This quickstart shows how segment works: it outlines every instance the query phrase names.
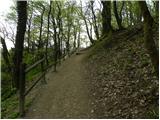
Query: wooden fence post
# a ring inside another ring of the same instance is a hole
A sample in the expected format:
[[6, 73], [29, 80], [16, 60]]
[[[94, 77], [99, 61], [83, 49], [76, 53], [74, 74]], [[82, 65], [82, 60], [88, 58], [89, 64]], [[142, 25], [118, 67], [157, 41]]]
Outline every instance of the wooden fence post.
[[45, 61], [44, 63], [45, 60], [41, 62], [41, 70], [43, 75], [44, 73], [44, 76], [42, 82], [43, 84], [47, 84], [45, 77], [45, 73], [46, 73], [44, 66]]
[[25, 114], [25, 67], [26, 67], [25, 63], [21, 63], [20, 68], [20, 74], [19, 78], [20, 76], [19, 87], [20, 85], [19, 92], [19, 109], [20, 115], [22, 118]]

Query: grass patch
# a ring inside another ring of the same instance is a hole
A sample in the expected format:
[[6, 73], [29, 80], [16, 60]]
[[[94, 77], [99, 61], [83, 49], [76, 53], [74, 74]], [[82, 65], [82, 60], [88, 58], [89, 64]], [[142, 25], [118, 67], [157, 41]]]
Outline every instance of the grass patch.
[[[19, 95], [15, 94], [13, 95], [9, 98], [4, 101], [1, 102], [1, 118], [4, 119], [13, 119], [21, 117], [18, 115], [20, 115], [19, 112], [19, 101], [17, 96]], [[25, 102], [25, 110], [27, 110], [31, 104], [32, 103], [32, 99], [26, 99]]]
[[16, 94], [13, 95], [9, 98], [4, 101], [1, 102], [1, 118], [12, 118], [10, 119], [18, 117], [18, 113], [19, 115], [18, 110], [18, 98]]

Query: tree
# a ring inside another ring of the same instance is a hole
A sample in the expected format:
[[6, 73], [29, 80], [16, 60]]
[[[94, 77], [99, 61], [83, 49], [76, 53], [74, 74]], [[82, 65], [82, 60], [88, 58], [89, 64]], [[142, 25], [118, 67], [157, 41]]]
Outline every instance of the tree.
[[59, 62], [58, 60], [59, 64], [61, 64], [61, 59], [60, 61], [62, 53], [61, 50], [63, 49], [61, 48], [62, 40], [62, 36], [61, 32], [63, 31], [62, 24], [62, 19], [61, 6], [60, 2], [56, 1], [57, 9], [58, 7], [57, 20], [58, 27], [59, 29], [57, 34], [58, 42], [58, 48], [57, 52], [58, 56], [57, 54], [58, 58]]
[[144, 34], [145, 44], [149, 54], [151, 58], [152, 63], [154, 67], [155, 71], [158, 77], [159, 71], [159, 55], [154, 42], [153, 37], [153, 30], [152, 32], [153, 21], [154, 21], [147, 7], [147, 5], [145, 1], [139, 1], [139, 5], [144, 19]]
[[[94, 42], [94, 41], [91, 34], [93, 34], [89, 32], [89, 24], [88, 26], [87, 21], [86, 14], [83, 12], [82, 7], [83, 9], [82, 5], [82, 1], [80, 1], [80, 6], [81, 4], [80, 8], [77, 8], [76, 11], [77, 12], [79, 16], [81, 16], [84, 22], [87, 34], [89, 39], [92, 45]], [[89, 22], [89, 19], [88, 20]]]
[[[28, 15], [27, 26], [28, 27], [28, 30], [27, 30], [27, 43], [28, 43], [28, 49], [27, 48], [28, 52], [30, 52], [30, 38], [31, 38], [31, 21], [32, 21], [32, 17], [33, 17], [33, 7], [32, 7], [32, 2], [30, 2], [30, 4], [28, 4], [28, 14], [30, 12], [30, 14]], [[30, 16], [29, 16], [30, 15]]]
[[42, 3], [41, 5], [42, 9], [41, 18], [40, 22], [41, 20], [40, 24], [40, 28], [39, 39], [39, 43], [38, 47], [39, 49], [42, 48], [43, 44], [42, 43], [42, 32], [43, 22], [43, 18], [45, 11], [45, 7]]
[[159, 1], [155, 1], [155, 7], [156, 17], [156, 21], [159, 21]]
[[123, 29], [122, 24], [122, 16], [121, 18], [118, 14], [117, 7], [117, 2], [115, 1], [113, 1], [113, 5], [115, 17], [118, 25], [119, 29]]
[[102, 35], [109, 33], [111, 30], [112, 32], [111, 19], [111, 1], [101, 1], [102, 5], [103, 3], [102, 16]]
[[3, 48], [2, 53], [4, 60], [7, 66], [8, 66], [9, 72], [11, 72], [11, 67], [9, 59], [10, 54], [9, 53], [7, 48], [6, 43], [4, 38], [0, 37], [1, 39], [1, 43]]
[[19, 81], [20, 69], [20, 65], [22, 62], [23, 58], [24, 38], [25, 33], [26, 29], [27, 15], [27, 1], [17, 1], [17, 11], [18, 17], [17, 28], [16, 39], [15, 46], [14, 61], [14, 72], [15, 86], [18, 90], [19, 88]]
[[93, 20], [94, 31], [97, 39], [99, 39], [99, 31], [98, 30], [96, 17], [93, 6], [94, 2], [95, 1], [90, 1], [91, 5], [91, 9], [93, 17], [92, 16]]
[[[57, 54], [58, 56], [57, 52], [58, 48], [57, 43], [57, 26], [55, 20], [54, 11], [55, 11], [54, 7], [50, 10], [52, 11], [51, 15], [52, 19], [52, 23], [54, 32], [53, 34], [54, 46], [54, 70], [56, 73], [57, 61]], [[52, 0], [51, 3], [52, 5]]]
[[48, 14], [48, 19], [47, 32], [47, 36], [46, 40], [47, 38], [46, 43], [46, 48], [45, 52], [46, 56], [45, 54], [46, 60], [47, 65], [49, 65], [48, 56], [48, 47], [49, 35], [50, 31], [49, 33], [50, 23], [50, 17], [51, 11], [51, 7], [52, 3], [51, 5], [52, 2], [50, 1], [49, 9]]

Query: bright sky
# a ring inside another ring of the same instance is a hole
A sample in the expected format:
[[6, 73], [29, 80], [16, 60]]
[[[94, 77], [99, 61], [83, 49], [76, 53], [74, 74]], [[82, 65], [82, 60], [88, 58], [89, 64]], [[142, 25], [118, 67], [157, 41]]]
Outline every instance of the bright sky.
[[[13, 5], [13, 0], [7, 0], [3, 1], [5, 0], [0, 0], [0, 16], [2, 16], [6, 15], [6, 13], [8, 13], [11, 5]], [[1, 17], [0, 18], [1, 20]]]
[[[1, 21], [4, 25], [6, 23], [4, 19], [6, 17], [4, 17], [9, 11], [11, 5], [13, 5], [13, 0], [7, 0], [3, 1], [5, 0], [0, 0], [0, 23]], [[13, 45], [11, 41], [7, 40], [6, 39], [6, 44], [8, 49], [11, 49], [9, 48], [13, 47]], [[1, 27], [1, 26], [0, 25], [0, 27]], [[0, 33], [0, 35], [1, 35], [1, 34]]]

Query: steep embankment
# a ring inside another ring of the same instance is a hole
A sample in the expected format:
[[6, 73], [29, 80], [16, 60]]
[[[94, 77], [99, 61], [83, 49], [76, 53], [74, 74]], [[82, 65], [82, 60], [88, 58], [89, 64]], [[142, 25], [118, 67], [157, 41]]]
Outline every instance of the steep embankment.
[[133, 28], [135, 29], [120, 31], [115, 33], [111, 36], [107, 38], [104, 37], [101, 42], [97, 43], [92, 49], [88, 57], [86, 67], [88, 71], [88, 78], [91, 82], [92, 86], [91, 90], [94, 101], [92, 104], [94, 108], [93, 112], [94, 111], [96, 118], [157, 118], [158, 114], [158, 79], [154, 73], [153, 67], [151, 63], [150, 58], [144, 46], [143, 33], [142, 29], [138, 28]]

